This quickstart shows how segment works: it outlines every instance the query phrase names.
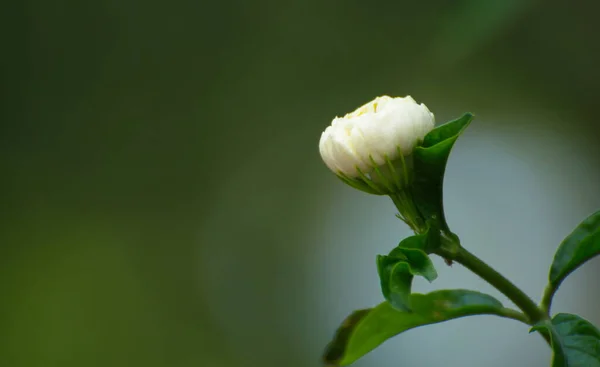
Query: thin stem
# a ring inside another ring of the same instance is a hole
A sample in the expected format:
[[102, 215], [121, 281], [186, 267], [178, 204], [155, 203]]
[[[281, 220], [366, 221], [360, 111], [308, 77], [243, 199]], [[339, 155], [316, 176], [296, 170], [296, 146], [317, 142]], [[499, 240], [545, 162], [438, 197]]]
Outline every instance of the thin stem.
[[541, 303], [540, 302], [540, 307], [544, 312], [547, 315], [549, 315], [551, 309], [553, 297], [555, 293], [555, 287], [550, 284], [545, 288], [544, 292]]
[[[548, 318], [546, 313], [535, 304], [525, 293], [506, 278], [480, 259], [458, 244], [454, 252], [446, 251], [441, 251], [440, 255], [448, 259], [454, 260], [467, 268], [485, 280], [501, 292], [523, 311], [526, 317], [525, 322], [529, 325], [534, 325], [543, 320]], [[540, 333], [550, 347], [552, 345], [548, 334]]]
[[498, 316], [499, 316], [519, 321], [525, 324], [530, 325], [529, 320], [529, 318], [523, 313], [513, 309], [507, 308], [503, 308], [499, 311]]
[[[506, 278], [480, 259], [459, 245], [458, 245], [454, 252], [446, 251], [441, 251], [439, 254], [449, 259], [454, 260], [467, 268], [485, 280], [501, 292], [523, 311], [526, 317], [526, 324], [533, 325], [548, 318], [546, 313], [541, 309], [521, 290]], [[552, 345], [548, 334], [540, 333], [550, 347]]]
[[483, 261], [465, 249], [460, 247], [453, 258], [450, 260], [454, 260], [467, 268], [485, 280], [505, 295], [526, 314], [529, 320], [529, 324], [533, 325], [547, 318], [546, 314], [520, 289], [498, 272]]

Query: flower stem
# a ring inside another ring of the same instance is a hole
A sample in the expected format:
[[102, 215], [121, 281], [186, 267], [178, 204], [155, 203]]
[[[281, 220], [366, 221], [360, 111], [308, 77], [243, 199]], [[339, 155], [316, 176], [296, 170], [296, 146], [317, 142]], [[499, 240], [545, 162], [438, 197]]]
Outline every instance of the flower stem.
[[[530, 325], [534, 325], [543, 320], [548, 318], [545, 312], [536, 305], [524, 292], [489, 265], [479, 258], [461, 246], [456, 243], [451, 252], [442, 248], [436, 253], [446, 259], [455, 261], [479, 276], [500, 291], [522, 310], [526, 316], [526, 320], [519, 319]], [[548, 338], [544, 337], [548, 342]]]
[[513, 309], [507, 308], [502, 308], [497, 315], [507, 318], [522, 322], [523, 323], [529, 325], [529, 318], [524, 314], [523, 313]]
[[500, 291], [506, 296], [527, 315], [531, 326], [547, 318], [546, 314], [525, 293], [506, 278], [480, 259], [462, 247], [459, 247], [458, 251], [451, 259], [461, 264], [479, 276]]
[[[453, 260], [464, 266], [479, 276], [497, 289], [510, 299], [513, 303], [523, 311], [525, 318], [517, 316], [518, 312], [513, 313], [509, 311], [505, 316], [511, 318], [524, 322], [529, 325], [534, 325], [543, 320], [548, 319], [547, 313], [536, 305], [534, 301], [520, 289], [501, 274], [464, 248], [458, 244], [453, 251], [442, 250], [439, 254], [447, 259]], [[548, 334], [540, 333], [547, 343], [552, 347], [551, 341]]]
[[540, 304], [541, 309], [547, 314], [549, 314], [551, 308], [552, 302], [553, 297], [555, 292], [555, 287], [549, 285], [545, 288], [541, 303]]

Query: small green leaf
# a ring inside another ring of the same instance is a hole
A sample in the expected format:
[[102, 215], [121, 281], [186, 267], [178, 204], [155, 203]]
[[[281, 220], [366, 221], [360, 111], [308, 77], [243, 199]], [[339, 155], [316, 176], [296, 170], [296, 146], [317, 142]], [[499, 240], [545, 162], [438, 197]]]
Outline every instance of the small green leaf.
[[[427, 243], [426, 242], [426, 238], [427, 234], [423, 234], [419, 235], [415, 235], [404, 238], [399, 244], [396, 248], [400, 248], [419, 249], [425, 251]], [[394, 249], [390, 252], [390, 256], [395, 253]]]
[[328, 346], [324, 355], [324, 361], [327, 366], [345, 366], [354, 362], [387, 340], [403, 332], [420, 326], [438, 323], [449, 320], [472, 315], [489, 314], [502, 316], [504, 308], [501, 303], [491, 296], [470, 290], [443, 290], [424, 294], [413, 294], [410, 301], [413, 306], [413, 312], [400, 311], [394, 308], [386, 301], [374, 308], [358, 311], [346, 319], [338, 330], [333, 340]]
[[410, 298], [413, 276], [422, 276], [426, 279], [431, 282], [437, 278], [437, 273], [429, 257], [421, 248], [425, 248], [427, 239], [427, 234], [422, 234], [409, 237], [405, 239], [394, 249], [386, 256], [380, 254], [377, 258], [377, 266], [382, 292], [386, 300], [397, 309], [406, 311], [410, 310]]
[[438, 222], [441, 229], [449, 233], [449, 230], [445, 218], [443, 207], [443, 182], [446, 164], [452, 148], [456, 140], [463, 132], [473, 119], [473, 114], [467, 113], [460, 118], [437, 127], [426, 135], [421, 146], [417, 147], [414, 152], [414, 173], [415, 181], [413, 185], [413, 196], [420, 212], [426, 220], [434, 220]]
[[[401, 248], [406, 249], [419, 249], [423, 251], [428, 254], [432, 253], [440, 244], [440, 233], [439, 228], [435, 227], [437, 223], [429, 221], [428, 224], [428, 230], [424, 233], [417, 235], [411, 236], [404, 239], [398, 245], [397, 249]], [[393, 249], [390, 255], [397, 253]]]
[[377, 267], [380, 280], [381, 289], [385, 299], [394, 307], [401, 310], [410, 311], [410, 298], [413, 276], [411, 269], [407, 262], [387, 256], [379, 255], [377, 258]]
[[555, 255], [549, 274], [549, 288], [547, 297], [549, 302], [560, 285], [566, 277], [580, 266], [590, 259], [600, 254], [600, 211], [597, 211], [584, 220], [570, 235], [566, 237], [560, 245]]
[[540, 332], [550, 336], [553, 352], [552, 367], [600, 367], [600, 331], [592, 324], [586, 320], [576, 315], [562, 313], [557, 315], [552, 319], [536, 325], [530, 330]]
[[430, 282], [434, 281], [437, 277], [437, 273], [431, 260], [427, 254], [419, 249], [398, 247], [390, 252], [389, 257], [399, 256], [399, 259], [403, 257], [410, 267], [411, 274], [423, 277]]

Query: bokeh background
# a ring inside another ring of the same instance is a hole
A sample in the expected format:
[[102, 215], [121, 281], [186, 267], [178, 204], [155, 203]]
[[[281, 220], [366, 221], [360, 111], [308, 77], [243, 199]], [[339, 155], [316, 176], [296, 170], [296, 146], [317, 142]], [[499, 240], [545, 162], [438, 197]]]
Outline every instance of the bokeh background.
[[[2, 5], [2, 56], [0, 256], [0, 365], [8, 367], [95, 366], [319, 367], [320, 354], [340, 321], [353, 310], [381, 302], [374, 259], [409, 234], [388, 200], [358, 192], [340, 183], [322, 164], [317, 147], [320, 134], [334, 116], [344, 114], [379, 95], [410, 95], [430, 108], [440, 123], [471, 110], [478, 118], [458, 142], [449, 162], [445, 191], [448, 220], [466, 245], [539, 300], [556, 245], [586, 216], [600, 206], [600, 155], [597, 105], [600, 95], [598, 3], [530, 0], [382, 1], [261, 0], [253, 1], [25, 0]], [[397, 337], [358, 362], [355, 366], [549, 366], [550, 353], [543, 340], [516, 322], [481, 315], [415, 330]], [[555, 310], [577, 313], [598, 324], [600, 264], [596, 258], [567, 280], [556, 299]], [[509, 301], [478, 278], [458, 266], [450, 267], [435, 259], [441, 277], [432, 284], [417, 280], [414, 289], [421, 292], [442, 288], [474, 288]]]

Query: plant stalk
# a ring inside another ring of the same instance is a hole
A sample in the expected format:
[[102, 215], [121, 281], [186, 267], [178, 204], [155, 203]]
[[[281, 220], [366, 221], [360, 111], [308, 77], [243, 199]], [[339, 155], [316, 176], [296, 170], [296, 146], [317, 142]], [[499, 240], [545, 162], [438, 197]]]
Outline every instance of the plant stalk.
[[549, 315], [552, 304], [553, 297], [555, 292], [555, 287], [549, 284], [545, 289], [544, 292], [541, 303], [540, 304], [541, 309], [548, 315]]
[[502, 308], [498, 314], [498, 316], [500, 316], [518, 321], [523, 323], [529, 325], [529, 319], [526, 315], [519, 311], [508, 308]]
[[534, 301], [520, 289], [498, 272], [483, 261], [461, 246], [456, 253], [451, 259], [464, 266], [496, 288], [506, 296], [527, 315], [531, 326], [547, 318], [546, 313], [538, 307]]

